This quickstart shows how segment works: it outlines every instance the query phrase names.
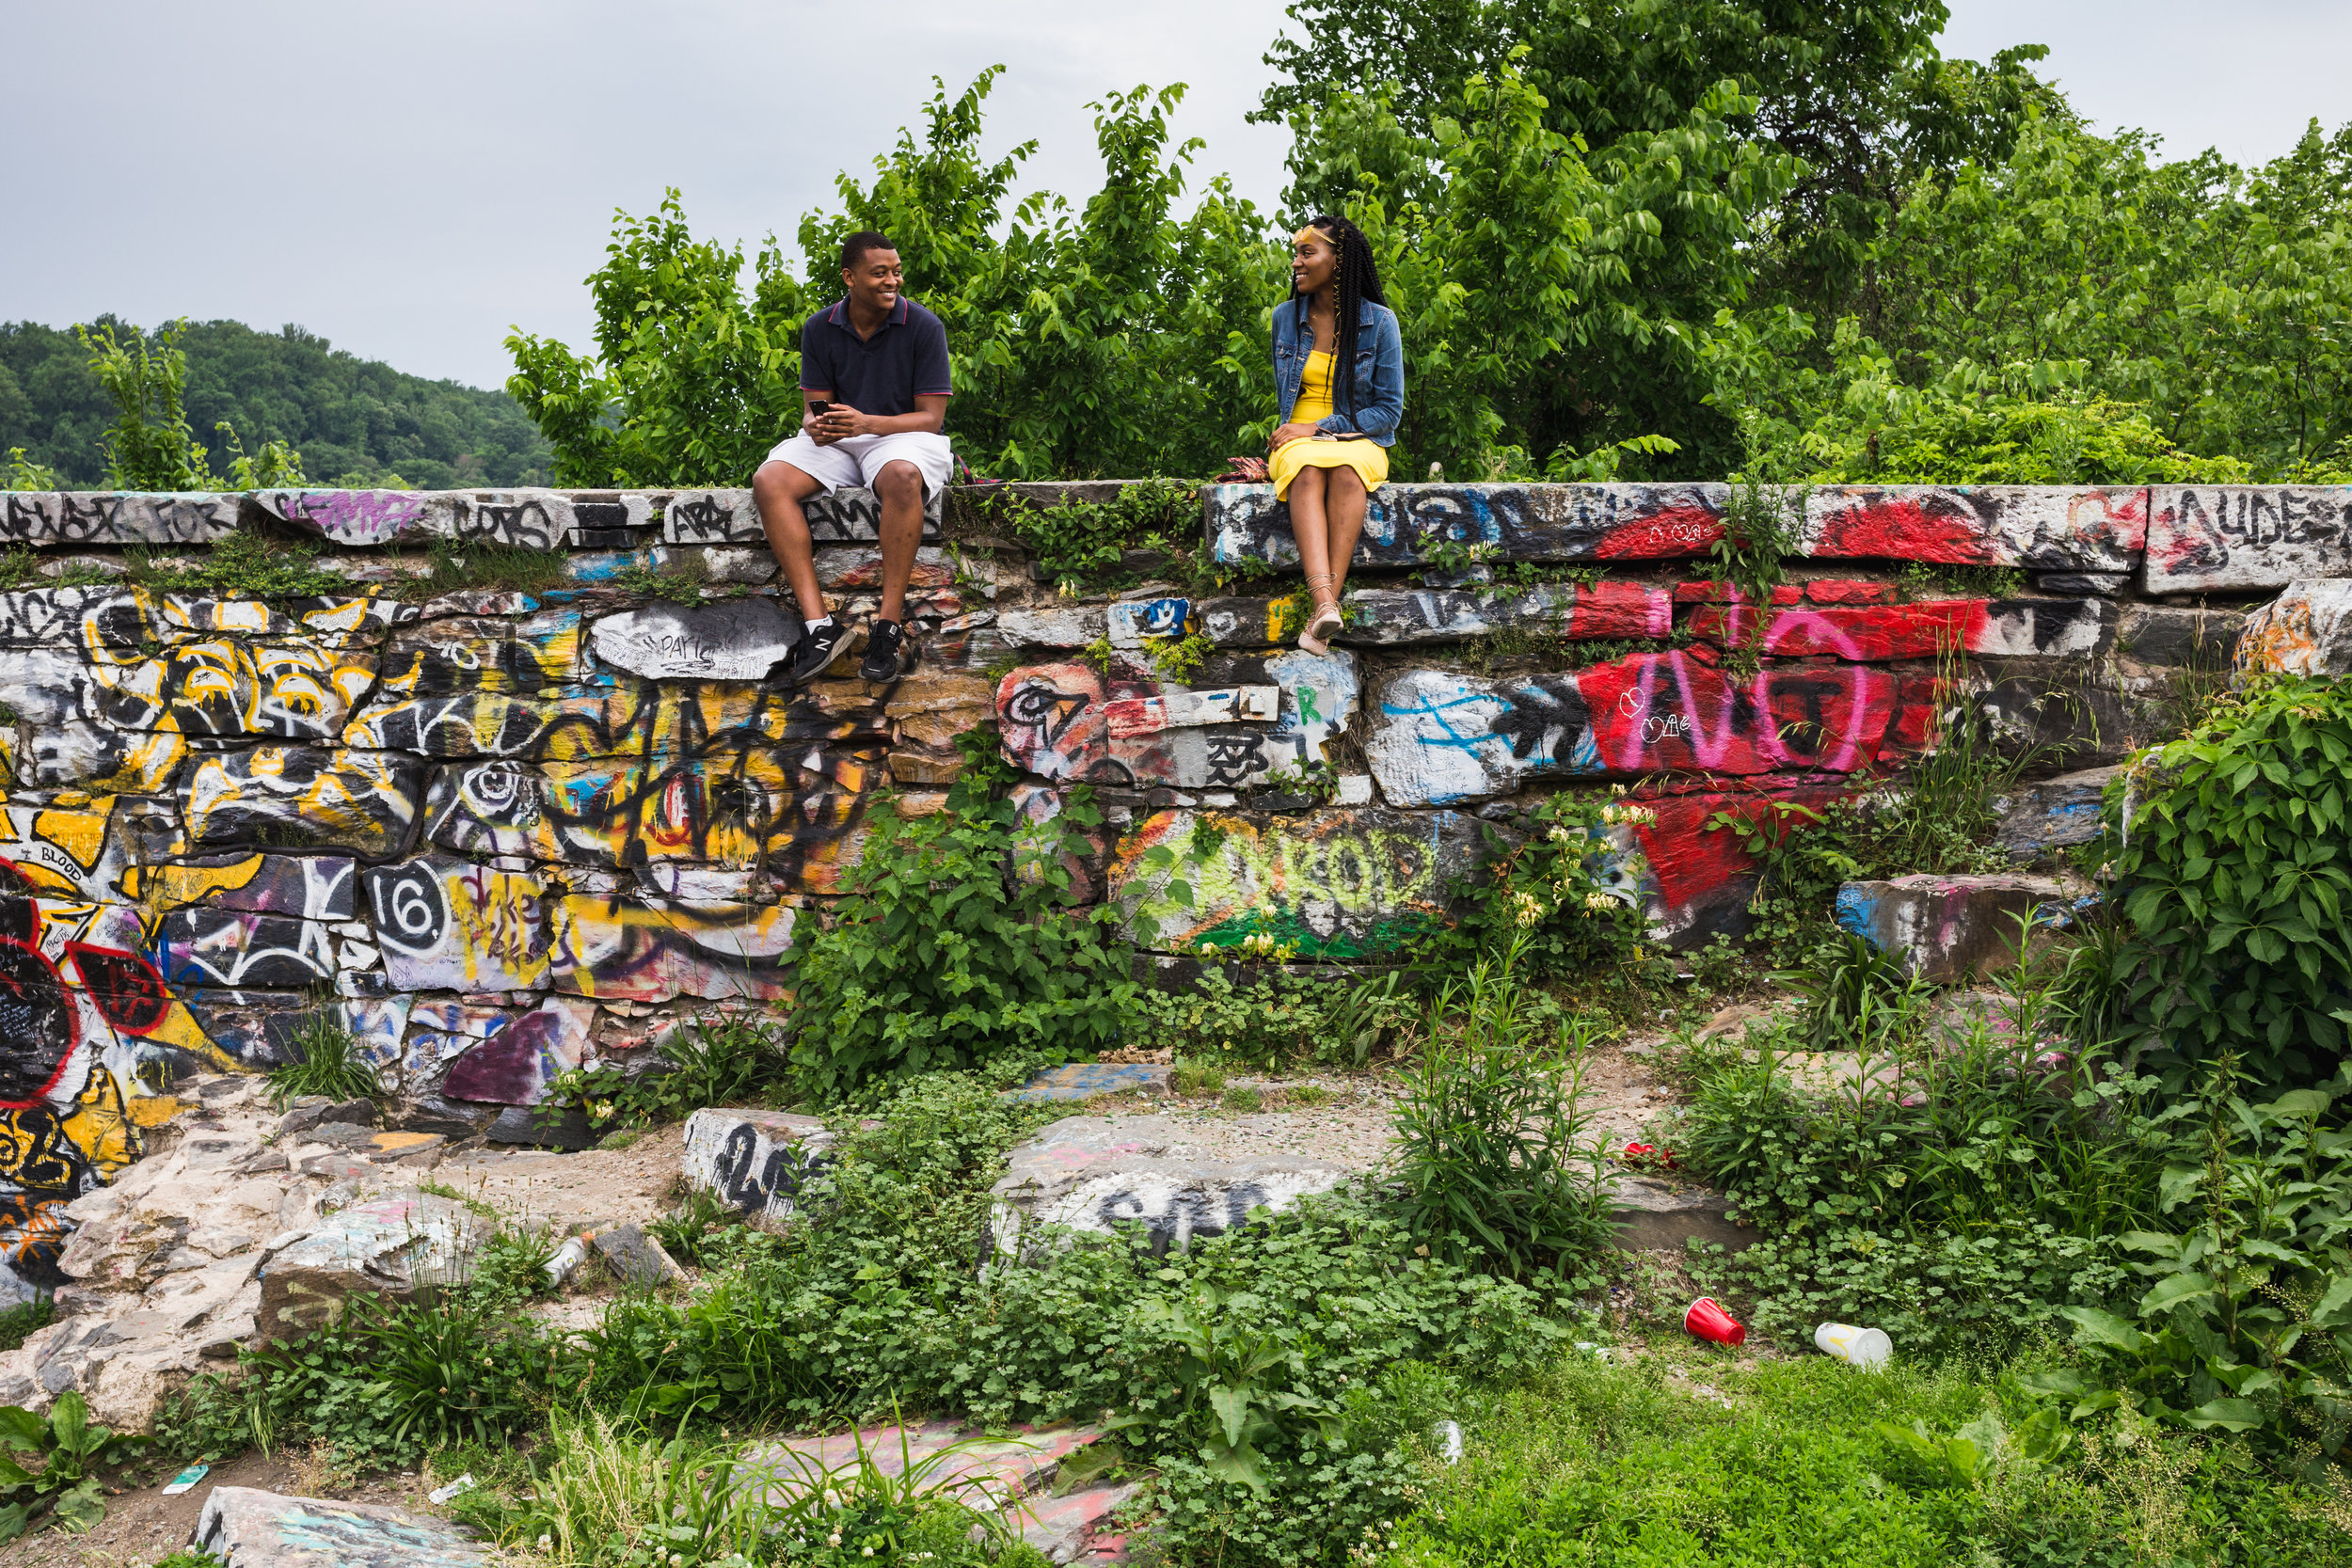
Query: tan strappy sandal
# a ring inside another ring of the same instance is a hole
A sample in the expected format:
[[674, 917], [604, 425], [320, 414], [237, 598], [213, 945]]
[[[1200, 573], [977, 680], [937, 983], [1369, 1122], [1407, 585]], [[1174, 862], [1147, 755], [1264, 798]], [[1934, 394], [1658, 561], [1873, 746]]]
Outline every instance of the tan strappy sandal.
[[1337, 578], [1331, 574], [1309, 575], [1307, 580], [1311, 592], [1316, 598], [1316, 610], [1297, 638], [1297, 646], [1311, 655], [1322, 656], [1328, 653], [1328, 639], [1343, 628], [1345, 622], [1337, 599], [1331, 593]]

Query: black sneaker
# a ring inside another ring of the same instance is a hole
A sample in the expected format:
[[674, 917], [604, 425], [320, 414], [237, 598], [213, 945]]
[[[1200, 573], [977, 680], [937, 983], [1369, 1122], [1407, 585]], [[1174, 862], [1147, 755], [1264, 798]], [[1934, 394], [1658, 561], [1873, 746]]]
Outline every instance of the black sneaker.
[[789, 676], [792, 685], [798, 686], [811, 680], [830, 667], [842, 654], [849, 628], [839, 617], [835, 616], [823, 625], [806, 626], [803, 642], [791, 658]]
[[907, 642], [903, 625], [877, 618], [870, 625], [866, 652], [860, 673], [868, 682], [895, 682], [910, 672], [916, 662], [917, 650]]

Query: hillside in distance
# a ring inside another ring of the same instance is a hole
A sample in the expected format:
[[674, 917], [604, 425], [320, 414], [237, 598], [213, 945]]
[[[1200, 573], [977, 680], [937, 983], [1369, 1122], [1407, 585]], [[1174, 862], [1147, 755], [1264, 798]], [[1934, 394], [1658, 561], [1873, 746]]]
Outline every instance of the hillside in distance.
[[[363, 487], [396, 483], [418, 488], [501, 487], [547, 483], [551, 451], [521, 409], [505, 392], [424, 379], [331, 347], [326, 340], [291, 325], [270, 334], [230, 320], [192, 325], [181, 341], [189, 366], [184, 406], [192, 429], [208, 444], [213, 470], [227, 473], [230, 452], [214, 427], [229, 420], [249, 452], [268, 439], [283, 440], [298, 450], [311, 483]], [[106, 465], [101, 436], [117, 417], [73, 330], [24, 322], [0, 325], [0, 451], [18, 446], [77, 489], [103, 486]], [[95, 325], [112, 325], [127, 339], [128, 325], [104, 315]]]

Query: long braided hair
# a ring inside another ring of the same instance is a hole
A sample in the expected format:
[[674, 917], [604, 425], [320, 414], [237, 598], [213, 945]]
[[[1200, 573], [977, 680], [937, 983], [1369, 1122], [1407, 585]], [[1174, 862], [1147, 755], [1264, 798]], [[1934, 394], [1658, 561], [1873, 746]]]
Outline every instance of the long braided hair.
[[[1359, 308], [1362, 301], [1386, 306], [1370, 244], [1359, 227], [1345, 217], [1327, 214], [1313, 217], [1309, 225], [1331, 242], [1338, 253], [1339, 266], [1336, 281], [1335, 333], [1332, 378], [1336, 401], [1344, 400], [1346, 413], [1354, 416], [1354, 357], [1358, 336]], [[1293, 299], [1299, 297], [1295, 286]]]

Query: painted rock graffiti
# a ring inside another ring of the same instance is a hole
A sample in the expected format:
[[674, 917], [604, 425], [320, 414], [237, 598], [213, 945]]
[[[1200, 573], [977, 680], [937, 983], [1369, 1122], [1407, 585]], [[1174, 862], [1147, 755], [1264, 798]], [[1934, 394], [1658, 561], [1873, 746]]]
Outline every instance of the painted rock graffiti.
[[2307, 675], [2332, 675], [2352, 673], [2352, 578], [2294, 582], [2276, 599], [2249, 617], [2234, 654], [2237, 669]]
[[[1393, 949], [1445, 911], [1447, 881], [1469, 871], [1480, 844], [1474, 820], [1448, 812], [1418, 815], [1368, 809], [1318, 812], [1310, 817], [1176, 811], [1154, 814], [1119, 842], [1112, 865], [1110, 897], [1120, 902], [1134, 939], [1151, 947], [1236, 946], [1262, 931], [1305, 957], [1362, 958]], [[1174, 852], [1173, 865], [1152, 865], [1148, 852], [1163, 846]], [[1191, 890], [1190, 903], [1170, 895], [1169, 882], [1183, 879]], [[1207, 825], [1207, 835], [1195, 833], [1196, 821]]]
[[2280, 588], [2298, 579], [2352, 577], [2352, 486], [2157, 486], [2153, 489], [2143, 582], [2150, 593]]
[[[2092, 658], [2107, 651], [2116, 619], [2114, 607], [2101, 600], [2042, 599], [1929, 601], [1902, 604], [1772, 610], [1759, 643], [1761, 653], [1789, 657], [1820, 656], [1850, 661], [1896, 661], [1968, 654], [1987, 657]], [[1686, 626], [1692, 638], [1718, 645], [1744, 645], [1756, 639], [1756, 610], [1749, 606], [1706, 606], [1693, 610]]]
[[352, 850], [366, 859], [387, 859], [403, 851], [421, 806], [425, 770], [419, 760], [389, 753], [288, 746], [262, 746], [249, 751], [204, 757], [193, 768], [187, 789], [186, 808], [191, 840], [201, 846], [250, 845], [270, 838]]
[[[1440, 543], [1485, 548], [1503, 560], [1659, 560], [1704, 554], [1719, 536], [1729, 487], [1720, 484], [1386, 484], [1371, 498], [1356, 564], [1412, 564]], [[1291, 566], [1298, 560], [1286, 505], [1274, 500], [1271, 485], [1220, 484], [1204, 488], [1207, 534], [1215, 561], [1228, 564], [1255, 560]]]
[[[767, 536], [749, 488], [681, 492], [669, 498], [664, 509], [662, 542], [671, 545], [765, 545]], [[820, 543], [872, 541], [879, 539], [879, 502], [870, 489], [850, 488], [819, 494], [803, 504], [812, 538]], [[927, 494], [923, 538], [937, 539], [943, 499], [940, 491]]]
[[1674, 599], [1666, 591], [1639, 584], [1609, 582], [1592, 586], [1539, 585], [1522, 591], [1359, 590], [1345, 595], [1349, 625], [1341, 636], [1350, 643], [1394, 644], [1479, 638], [1504, 627], [1537, 628], [1562, 638], [1588, 640], [1664, 638], [1673, 628]]
[[1985, 485], [1981, 486], [1821, 487], [1808, 494], [1802, 540], [1803, 554], [1813, 558], [1872, 557], [1892, 560], [2100, 571], [2130, 571], [2148, 538], [2148, 491], [2131, 488]]
[[603, 664], [648, 678], [748, 682], [760, 680], [799, 643], [803, 628], [799, 615], [769, 597], [693, 607], [657, 604], [600, 618], [592, 626], [595, 656]]

